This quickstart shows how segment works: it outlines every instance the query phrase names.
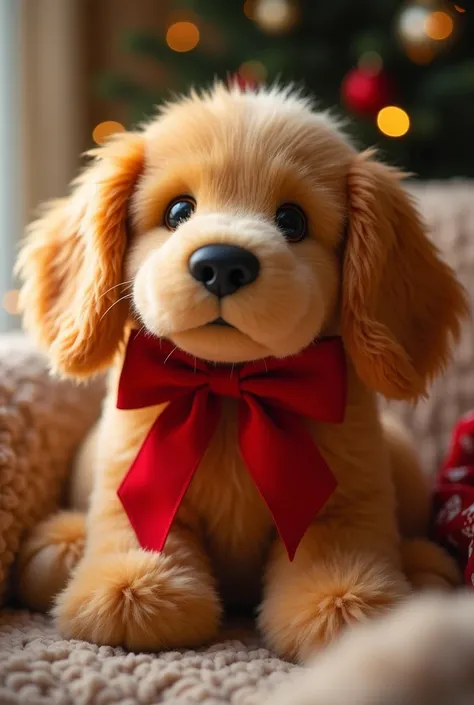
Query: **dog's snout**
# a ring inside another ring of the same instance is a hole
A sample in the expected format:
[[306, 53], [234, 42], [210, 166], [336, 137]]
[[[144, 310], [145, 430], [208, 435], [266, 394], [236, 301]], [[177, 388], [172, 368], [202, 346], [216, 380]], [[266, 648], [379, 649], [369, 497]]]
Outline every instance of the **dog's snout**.
[[255, 281], [259, 274], [260, 264], [256, 256], [251, 252], [238, 246], [222, 244], [211, 244], [200, 248], [193, 253], [189, 260], [189, 270], [194, 279], [202, 283], [208, 291], [220, 298], [234, 293], [239, 289]]

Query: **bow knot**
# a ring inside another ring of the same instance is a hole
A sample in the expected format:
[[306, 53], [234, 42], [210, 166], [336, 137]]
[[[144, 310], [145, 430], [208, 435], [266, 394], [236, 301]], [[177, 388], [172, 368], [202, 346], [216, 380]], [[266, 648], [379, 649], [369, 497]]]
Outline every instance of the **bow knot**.
[[[129, 339], [119, 384], [117, 408], [132, 409], [168, 403], [157, 419], [121, 485], [118, 494], [138, 538], [144, 548], [158, 551], [162, 549], [176, 513], [196, 470], [219, 425], [221, 413], [220, 397], [230, 397], [236, 400], [238, 412], [238, 434], [240, 453], [247, 469], [267, 506], [291, 560], [307, 528], [335, 490], [338, 483], [310, 435], [304, 420], [309, 419], [322, 423], [338, 423], [343, 422], [346, 398], [346, 376], [345, 357], [341, 338], [331, 338], [318, 342], [292, 358], [284, 359], [272, 358], [238, 366], [212, 365], [196, 359], [177, 349], [168, 342], [133, 331]], [[222, 470], [227, 470], [222, 457]]]
[[232, 367], [220, 365], [213, 368], [209, 380], [210, 389], [217, 396], [229, 397], [237, 399], [241, 397], [240, 380], [239, 371]]

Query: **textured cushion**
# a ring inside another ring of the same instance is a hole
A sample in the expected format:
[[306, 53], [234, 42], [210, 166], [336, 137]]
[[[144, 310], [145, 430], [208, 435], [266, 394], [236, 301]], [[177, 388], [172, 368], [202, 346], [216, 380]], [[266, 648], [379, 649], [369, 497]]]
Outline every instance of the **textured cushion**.
[[263, 697], [257, 695], [278, 684], [293, 667], [277, 658], [260, 646], [250, 630], [226, 630], [220, 643], [197, 651], [168, 652], [157, 655], [127, 653], [121, 648], [99, 647], [83, 642], [62, 640], [55, 633], [50, 621], [45, 617], [24, 612], [4, 612], [0, 619], [0, 704], [5, 705], [21, 704], [26, 705], [149, 705], [165, 701], [170, 705], [190, 703], [250, 705], [260, 705]]
[[[432, 474], [438, 469], [445, 453], [452, 429], [460, 415], [474, 407], [474, 329], [472, 319], [465, 322], [461, 344], [456, 348], [453, 360], [445, 374], [434, 383], [428, 399], [420, 402], [414, 407], [401, 403], [393, 403], [389, 405], [404, 422], [413, 435], [426, 472]], [[467, 290], [472, 311], [474, 311], [474, 182], [418, 183], [412, 190], [419, 201], [420, 209], [429, 225], [432, 238]]]
[[46, 359], [35, 350], [27, 338], [20, 334], [0, 336], [0, 601], [4, 601], [9, 573], [22, 536], [32, 525], [52, 512], [60, 498], [69, 463], [78, 444], [99, 413], [102, 385], [98, 382], [83, 388], [65, 381], [50, 380]]

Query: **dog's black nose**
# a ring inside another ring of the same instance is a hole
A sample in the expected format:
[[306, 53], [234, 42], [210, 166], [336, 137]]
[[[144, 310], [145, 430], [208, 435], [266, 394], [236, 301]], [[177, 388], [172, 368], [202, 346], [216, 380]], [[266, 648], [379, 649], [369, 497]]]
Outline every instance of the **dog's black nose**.
[[201, 247], [192, 254], [189, 260], [189, 269], [193, 278], [202, 283], [211, 293], [220, 298], [235, 293], [238, 289], [255, 281], [259, 273], [260, 263], [256, 256], [246, 249], [234, 245], [214, 244]]

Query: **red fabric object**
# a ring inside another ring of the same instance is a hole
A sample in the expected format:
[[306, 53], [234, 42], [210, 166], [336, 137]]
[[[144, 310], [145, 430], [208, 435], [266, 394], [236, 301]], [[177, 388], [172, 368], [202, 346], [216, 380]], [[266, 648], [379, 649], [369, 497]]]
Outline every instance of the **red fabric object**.
[[448, 549], [457, 558], [464, 573], [465, 582], [474, 588], [474, 410], [462, 418], [455, 428], [446, 460], [436, 480], [435, 498], [434, 538]]
[[240, 451], [248, 471], [267, 505], [291, 560], [309, 525], [336, 488], [336, 480], [312, 439], [305, 423], [306, 418], [328, 423], [341, 423], [344, 417], [347, 386], [345, 356], [341, 339], [336, 337], [318, 342], [294, 357], [283, 359], [272, 358], [238, 366], [208, 364], [179, 350], [172, 343], [141, 333], [132, 332], [127, 348], [119, 385], [117, 407], [121, 409], [134, 409], [170, 402], [154, 424], [117, 492], [142, 547], [157, 551], [162, 549], [177, 511], [201, 459], [215, 432], [220, 418], [222, 396], [238, 399], [238, 428]]

